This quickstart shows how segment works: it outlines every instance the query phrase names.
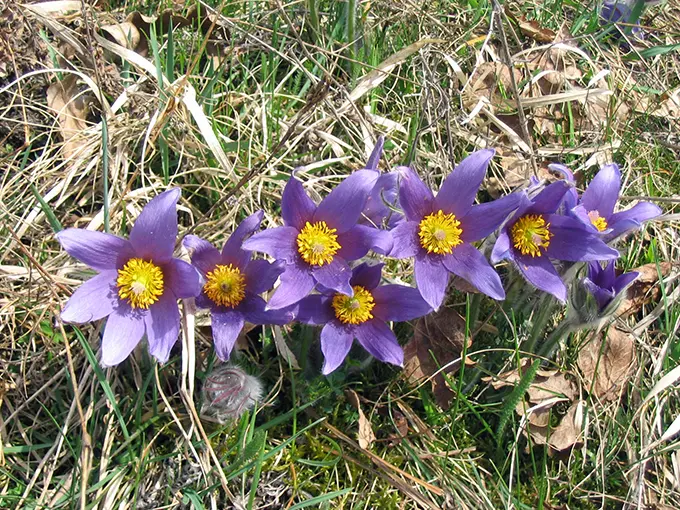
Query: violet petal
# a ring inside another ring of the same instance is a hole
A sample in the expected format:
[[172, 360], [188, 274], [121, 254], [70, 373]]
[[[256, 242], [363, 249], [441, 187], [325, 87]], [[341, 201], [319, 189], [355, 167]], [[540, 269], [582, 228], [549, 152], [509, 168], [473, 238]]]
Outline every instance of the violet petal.
[[354, 328], [354, 332], [357, 339], [364, 349], [373, 356], [381, 361], [393, 364], [399, 366], [403, 366], [403, 350], [399, 344], [393, 332], [385, 322], [379, 319], [373, 319], [359, 325]]
[[243, 314], [246, 321], [252, 324], [261, 325], [283, 325], [288, 323], [295, 319], [296, 306], [293, 306], [275, 310], [266, 310], [266, 302], [259, 296], [247, 292], [245, 299], [239, 304], [238, 308]]
[[346, 232], [356, 224], [369, 196], [379, 177], [379, 173], [369, 170], [359, 170], [348, 176], [325, 197], [319, 205], [314, 215], [314, 222], [322, 221], [332, 228], [336, 228], [338, 235]]
[[618, 294], [631, 284], [639, 277], [639, 273], [634, 271], [632, 272], [622, 274], [616, 278], [612, 287], [615, 293]]
[[131, 309], [127, 303], [121, 302], [117, 308], [110, 314], [107, 320], [102, 339], [102, 351], [101, 364], [105, 367], [115, 366], [124, 361], [139, 343], [145, 331], [144, 315], [149, 313], [147, 310], [141, 311]]
[[427, 215], [433, 212], [434, 197], [431, 191], [420, 178], [412, 168], [408, 167], [398, 167], [397, 170], [400, 176], [399, 183], [399, 200], [407, 220], [419, 222]]
[[458, 218], [465, 216], [472, 206], [480, 186], [486, 174], [489, 164], [496, 151], [492, 149], [485, 149], [474, 152], [460, 162], [444, 181], [434, 201], [434, 210], [441, 210], [445, 213], [452, 213]]
[[567, 217], [555, 215], [546, 215], [546, 221], [551, 224], [549, 228], [552, 235], [550, 243], [545, 252], [549, 257], [557, 260], [576, 261], [606, 260], [618, 258], [618, 251], [606, 245], [597, 234], [591, 233], [584, 229], [578, 220]]
[[346, 261], [340, 257], [335, 256], [331, 262], [322, 266], [317, 266], [312, 268], [312, 273], [315, 280], [322, 285], [328, 288], [347, 295], [353, 295], [352, 289], [349, 283], [352, 273]]
[[180, 188], [173, 188], [158, 195], [148, 202], [135, 222], [129, 237], [137, 256], [146, 260], [151, 260], [157, 263], [165, 263], [171, 259], [178, 231], [176, 206], [180, 196]]
[[391, 232], [393, 240], [393, 247], [388, 256], [399, 259], [409, 258], [414, 256], [422, 250], [418, 236], [419, 228], [419, 223], [415, 221], [406, 221], [396, 226]]
[[641, 202], [626, 210], [614, 214], [608, 219], [609, 226], [612, 230], [610, 234], [612, 238], [617, 237], [627, 231], [632, 229], [639, 228], [642, 223], [658, 217], [662, 214], [662, 210], [657, 206], [649, 202]]
[[379, 136], [366, 164], [365, 169], [377, 171], [379, 162], [382, 156], [384, 145], [384, 136]]
[[183, 246], [189, 251], [191, 262], [203, 276], [214, 269], [215, 266], [220, 263], [220, 254], [219, 250], [206, 240], [194, 235], [187, 235], [182, 242]]
[[522, 193], [513, 193], [499, 199], [486, 203], [472, 206], [466, 215], [460, 219], [462, 232], [461, 239], [466, 242], [473, 242], [485, 238], [498, 229], [509, 216], [519, 205], [522, 198]]
[[321, 332], [321, 347], [324, 357], [324, 364], [322, 368], [322, 372], [325, 376], [337, 369], [343, 362], [350, 350], [354, 336], [352, 330], [336, 321], [332, 321], [325, 325]]
[[582, 282], [584, 286], [590, 293], [595, 299], [600, 310], [604, 309], [613, 299], [616, 296], [613, 290], [601, 287], [592, 281], [588, 278], [584, 278]]
[[240, 311], [222, 309], [218, 312], [214, 310], [211, 315], [213, 340], [216, 354], [221, 360], [226, 361], [229, 359], [231, 353], [245, 322], [243, 315]]
[[160, 363], [164, 363], [168, 361], [172, 347], [174, 346], [178, 338], [180, 325], [180, 316], [176, 298], [171, 291], [165, 290], [157, 302], [151, 305], [144, 319], [149, 347], [149, 351]]
[[280, 284], [267, 304], [267, 309], [278, 309], [290, 306], [296, 303], [309, 294], [315, 286], [315, 281], [308, 266], [305, 266], [297, 260], [294, 263], [286, 265], [284, 271], [280, 277]]
[[82, 229], [68, 228], [56, 234], [58, 240], [66, 252], [70, 255], [98, 271], [118, 269], [134, 254], [131, 244], [127, 240], [110, 234]]
[[415, 263], [415, 276], [417, 285], [421, 295], [430, 306], [435, 310], [439, 308], [443, 302], [449, 278], [449, 273], [444, 267], [440, 256], [429, 255], [424, 253], [420, 253], [416, 256]]
[[612, 215], [615, 206], [619, 196], [621, 184], [621, 174], [618, 165], [614, 164], [610, 164], [602, 167], [590, 183], [581, 198], [581, 203], [587, 211], [598, 211], [601, 217], [607, 218]]
[[281, 201], [281, 214], [286, 226], [291, 226], [301, 231], [307, 222], [312, 222], [317, 207], [304, 190], [302, 183], [292, 175], [284, 189]]
[[79, 286], [69, 299], [63, 309], [60, 315], [63, 322], [76, 323], [84, 323], [94, 321], [102, 318], [110, 314], [117, 305], [118, 299], [116, 285], [117, 272], [109, 270], [96, 275]]
[[490, 258], [492, 263], [496, 264], [505, 259], [511, 257], [511, 249], [512, 247], [509, 234], [507, 229], [503, 229], [499, 234], [497, 239], [492, 250], [492, 253]]
[[358, 224], [353, 227], [343, 234], [338, 235], [337, 241], [341, 247], [338, 251], [337, 255], [348, 261], [356, 260], [366, 255], [371, 249], [378, 253], [385, 255], [392, 249], [393, 242], [391, 233], [385, 230], [381, 230], [373, 227]]
[[243, 220], [229, 237], [222, 248], [221, 257], [223, 264], [231, 264], [240, 269], [243, 269], [250, 259], [252, 254], [242, 248], [244, 240], [259, 230], [264, 214], [265, 213], [261, 210], [252, 214]]
[[324, 325], [334, 320], [335, 318], [331, 304], [331, 297], [315, 294], [310, 295], [299, 301], [296, 317], [297, 321], [305, 324], [316, 325]]
[[297, 238], [299, 231], [293, 227], [285, 226], [265, 230], [254, 235], [243, 243], [243, 249], [248, 250], [257, 251], [268, 254], [278, 260], [284, 260], [290, 264], [297, 256]]
[[384, 285], [376, 288], [371, 292], [375, 301], [375, 306], [372, 313], [375, 317], [384, 321], [394, 321], [399, 322], [412, 320], [432, 312], [432, 308], [422, 297], [416, 288], [396, 284], [392, 285]]
[[501, 300], [505, 299], [505, 293], [500, 278], [494, 269], [490, 265], [482, 254], [476, 248], [469, 244], [463, 243], [453, 249], [452, 253], [443, 258], [444, 265], [449, 271], [465, 280], [471, 284], [481, 292], [496, 300]]
[[561, 301], [566, 303], [567, 293], [567, 289], [548, 257], [544, 256], [537, 257], [521, 256], [515, 257], [516, 265], [527, 281], [537, 288], [551, 294]]
[[261, 259], [250, 261], [246, 268], [244, 274], [248, 291], [256, 294], [260, 294], [269, 290], [273, 287], [276, 281], [285, 269], [285, 263], [282, 261], [277, 261], [273, 263]]
[[174, 258], [168, 263], [163, 266], [164, 279], [168, 287], [178, 299], [184, 299], [198, 296], [200, 294], [202, 287], [200, 275], [194, 266], [180, 259]]
[[535, 197], [532, 204], [529, 209], [530, 213], [540, 213], [542, 214], [555, 212], [559, 207], [565, 195], [570, 188], [570, 185], [564, 181], [558, 181], [549, 185]]
[[384, 265], [383, 263], [372, 265], [366, 263], [362, 263], [353, 269], [350, 281], [350, 286], [358, 285], [370, 291], [379, 285], [381, 278], [381, 272]]

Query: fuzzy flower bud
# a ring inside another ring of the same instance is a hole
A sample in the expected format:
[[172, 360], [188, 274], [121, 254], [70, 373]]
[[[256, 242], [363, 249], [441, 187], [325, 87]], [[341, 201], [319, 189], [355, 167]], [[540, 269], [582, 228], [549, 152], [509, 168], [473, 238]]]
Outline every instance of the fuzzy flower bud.
[[261, 399], [263, 390], [261, 382], [256, 378], [248, 374], [241, 368], [233, 365], [223, 364], [215, 368], [207, 377], [203, 386], [203, 401], [201, 409], [201, 416], [205, 419], [222, 423], [238, 419], [245, 411], [251, 409], [257, 401]]
[[626, 273], [616, 276], [614, 261], [609, 261], [603, 269], [599, 262], [590, 262], [588, 269], [588, 276], [577, 281], [572, 286], [569, 298], [570, 305], [569, 310], [569, 318], [573, 324], [594, 327], [602, 321], [607, 320], [613, 316], [625, 294], [626, 289], [638, 276], [637, 272]]

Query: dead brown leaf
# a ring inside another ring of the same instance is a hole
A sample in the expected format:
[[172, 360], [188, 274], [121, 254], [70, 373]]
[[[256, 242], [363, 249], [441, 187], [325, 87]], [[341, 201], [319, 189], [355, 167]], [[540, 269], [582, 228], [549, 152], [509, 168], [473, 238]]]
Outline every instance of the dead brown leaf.
[[359, 397], [355, 391], [349, 388], [345, 393], [351, 405], [357, 409], [359, 415], [358, 422], [358, 443], [362, 449], [367, 449], [375, 442], [376, 438], [371, 426], [370, 422], [366, 417], [361, 408]]
[[582, 410], [579, 412], [580, 403], [576, 402], [571, 406], [567, 412], [562, 418], [557, 426], [551, 429], [547, 426], [543, 427], [538, 426], [528, 425], [533, 443], [539, 445], [547, 445], [551, 447], [549, 454], [566, 451], [574, 447], [579, 447], [583, 445], [582, 436]]
[[660, 271], [662, 277], [668, 276], [674, 266], [671, 262], [660, 262], [657, 271], [657, 263], [652, 263], [641, 266], [632, 270], [639, 273], [638, 277], [627, 290], [626, 298], [622, 300], [617, 310], [617, 315], [626, 316], [640, 312], [642, 308], [650, 303], [659, 301], [661, 295], [661, 291], [658, 283]]
[[630, 99], [636, 112], [657, 117], [669, 119], [680, 119], [680, 88], [671, 91], [667, 91], [660, 95], [654, 95], [636, 90], [630, 90]]
[[[538, 369], [533, 381], [527, 390], [526, 397], [532, 405], [539, 404], [549, 399], [557, 397], [561, 397], [572, 400], [577, 396], [577, 389], [575, 384], [572, 380], [567, 378], [565, 374], [556, 370], [546, 370]], [[520, 381], [526, 371], [531, 367], [531, 363], [528, 358], [524, 358], [521, 362], [520, 370], [515, 369], [502, 373], [496, 378], [487, 377], [482, 380], [491, 382], [494, 389], [498, 389], [509, 386], [513, 386]]]
[[[615, 400], [619, 398], [634, 369], [636, 360], [634, 339], [632, 335], [612, 326], [605, 332], [601, 332], [580, 350], [577, 362], [586, 382], [593, 384], [589, 389], [592, 395], [604, 401]], [[606, 334], [606, 340], [603, 347], [603, 340]]]
[[540, 24], [535, 20], [527, 20], [524, 16], [517, 20], [521, 32], [528, 37], [538, 42], [545, 43], [549, 43], [554, 41], [556, 37], [556, 33], [549, 29], [540, 26]]
[[[404, 372], [405, 376], [414, 384], [420, 383], [423, 379], [432, 377], [441, 367], [458, 358], [462, 352], [465, 341], [465, 320], [451, 307], [442, 307], [439, 311], [418, 320], [415, 325], [413, 338], [405, 345], [404, 350], [405, 363]], [[437, 404], [447, 410], [454, 393], [448, 387], [442, 374], [439, 373], [431, 379], [432, 388]], [[459, 362], [447, 368], [446, 373], [452, 373], [458, 369]], [[471, 345], [472, 340], [468, 339], [467, 346]]]
[[[530, 424], [539, 427], [547, 427], [550, 420], [551, 406], [534, 410], [529, 414], [527, 419]], [[516, 413], [520, 416], [525, 416], [526, 412], [531, 406], [531, 404], [524, 401], [519, 401], [516, 407]]]
[[[143, 56], [147, 56], [149, 51], [149, 40], [152, 24], [157, 35], [167, 33], [171, 26], [174, 30], [200, 23], [199, 29], [204, 36], [217, 18], [202, 11], [197, 7], [193, 5], [185, 15], [180, 15], [169, 9], [164, 11], [158, 16], [146, 16], [137, 11], [129, 14], [124, 22], [105, 25], [101, 27], [105, 37], [114, 42]], [[221, 34], [223, 40], [227, 41], [230, 37], [228, 29], [220, 23], [216, 23], [217, 30], [213, 30], [211, 38]], [[216, 49], [214, 41], [208, 43], [207, 51], [211, 56]]]
[[69, 74], [63, 80], [53, 83], [47, 90], [47, 106], [56, 112], [61, 135], [64, 141], [62, 148], [63, 157], [67, 158], [76, 152], [80, 144], [77, 136], [88, 126], [86, 121], [91, 101], [91, 96], [79, 92], [76, 75]]
[[522, 80], [523, 74], [521, 70], [510, 67], [500, 62], [486, 62], [476, 67], [474, 74], [470, 77], [470, 86], [466, 88], [463, 97], [463, 102], [466, 108], [472, 110], [482, 98], [487, 99], [493, 112], [501, 111], [516, 110], [516, 103], [514, 100], [504, 97], [503, 90], [507, 92], [512, 91], [512, 85], [511, 72], [514, 74], [515, 82], [518, 83]]

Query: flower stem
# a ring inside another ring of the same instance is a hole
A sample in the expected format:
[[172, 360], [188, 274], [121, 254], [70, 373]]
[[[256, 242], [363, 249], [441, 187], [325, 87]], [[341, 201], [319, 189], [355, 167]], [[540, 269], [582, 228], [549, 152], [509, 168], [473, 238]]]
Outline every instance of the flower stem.
[[569, 320], [563, 320], [548, 337], [536, 354], [542, 357], [550, 358], [553, 354], [560, 341], [570, 333], [574, 328]]
[[554, 309], [554, 304], [551, 297], [547, 295], [543, 295], [537, 303], [538, 309], [536, 317], [533, 323], [529, 337], [525, 343], [524, 351], [526, 352], [533, 353], [536, 347], [537, 342], [545, 330], [546, 325], [551, 316]]

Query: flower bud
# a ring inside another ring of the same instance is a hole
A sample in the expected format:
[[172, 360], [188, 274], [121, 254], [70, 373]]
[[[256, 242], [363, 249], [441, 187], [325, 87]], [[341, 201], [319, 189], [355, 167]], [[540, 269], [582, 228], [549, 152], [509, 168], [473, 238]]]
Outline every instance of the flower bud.
[[206, 419], [223, 423], [237, 419], [247, 410], [251, 409], [262, 396], [262, 384], [257, 378], [248, 374], [240, 367], [227, 364], [218, 365], [206, 378], [203, 387], [203, 401], [201, 409], [201, 416]]

